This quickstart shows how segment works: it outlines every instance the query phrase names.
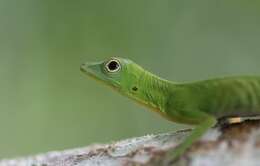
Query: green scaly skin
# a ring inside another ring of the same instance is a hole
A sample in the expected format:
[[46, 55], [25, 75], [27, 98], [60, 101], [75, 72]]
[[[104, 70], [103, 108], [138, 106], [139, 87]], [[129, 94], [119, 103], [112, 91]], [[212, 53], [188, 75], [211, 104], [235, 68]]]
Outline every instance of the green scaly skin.
[[82, 71], [92, 77], [108, 85], [122, 94], [146, 106], [152, 110], [158, 113], [167, 119], [174, 122], [192, 125], [196, 125], [196, 127], [190, 135], [177, 147], [170, 153], [171, 156], [174, 160], [178, 158], [196, 141], [210, 128], [216, 124], [218, 119], [232, 117], [247, 117], [260, 115], [260, 77], [256, 76], [244, 76], [220, 78], [186, 83], [177, 83], [168, 81], [157, 76], [145, 70], [140, 66], [128, 59], [112, 57], [108, 60], [96, 63], [86, 63], [81, 66]]

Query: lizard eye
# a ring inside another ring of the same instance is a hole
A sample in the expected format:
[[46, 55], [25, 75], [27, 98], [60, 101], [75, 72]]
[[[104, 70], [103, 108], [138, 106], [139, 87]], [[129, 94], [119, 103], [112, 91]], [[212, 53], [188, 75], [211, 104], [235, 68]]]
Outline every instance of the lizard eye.
[[120, 70], [121, 66], [118, 60], [114, 59], [110, 60], [105, 64], [105, 66], [106, 70], [109, 72], [116, 72]]

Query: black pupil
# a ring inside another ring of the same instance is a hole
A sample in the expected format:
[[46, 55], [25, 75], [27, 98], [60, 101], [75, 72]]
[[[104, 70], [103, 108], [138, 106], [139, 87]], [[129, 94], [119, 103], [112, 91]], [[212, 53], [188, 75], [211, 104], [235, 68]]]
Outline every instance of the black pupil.
[[108, 65], [108, 69], [112, 71], [117, 70], [119, 66], [119, 64], [115, 61], [111, 61]]

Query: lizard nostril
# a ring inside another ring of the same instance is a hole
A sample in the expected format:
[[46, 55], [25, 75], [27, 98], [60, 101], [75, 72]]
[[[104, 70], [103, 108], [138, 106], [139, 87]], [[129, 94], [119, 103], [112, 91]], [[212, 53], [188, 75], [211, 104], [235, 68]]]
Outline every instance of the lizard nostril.
[[80, 70], [83, 71], [85, 70], [86, 64], [84, 63], [80, 65]]

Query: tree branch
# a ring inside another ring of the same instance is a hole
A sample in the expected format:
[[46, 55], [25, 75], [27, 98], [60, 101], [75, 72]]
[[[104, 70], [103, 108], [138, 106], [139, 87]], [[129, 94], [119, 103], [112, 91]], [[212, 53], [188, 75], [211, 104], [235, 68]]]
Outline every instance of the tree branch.
[[[171, 150], [183, 140], [190, 132], [190, 130], [183, 130], [178, 132], [144, 136], [136, 138], [132, 138], [110, 144], [101, 144], [91, 145], [87, 147], [57, 152], [50, 152], [45, 154], [41, 154], [33, 156], [15, 159], [7, 159], [0, 161], [0, 166], [80, 166], [131, 166], [133, 165], [148, 166], [162, 165], [164, 163], [167, 151]], [[242, 166], [255, 165], [259, 165], [260, 161], [260, 121], [248, 121], [238, 124], [229, 125], [220, 129], [212, 129], [198, 142], [193, 145], [186, 154], [181, 157], [174, 165], [191, 166], [215, 166], [222, 165], [229, 166], [238, 165]]]

